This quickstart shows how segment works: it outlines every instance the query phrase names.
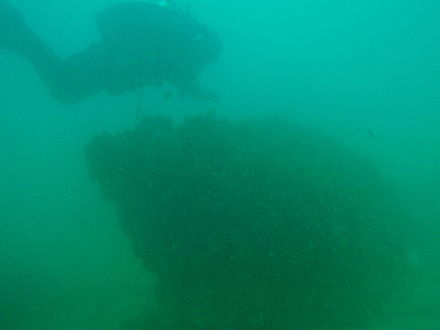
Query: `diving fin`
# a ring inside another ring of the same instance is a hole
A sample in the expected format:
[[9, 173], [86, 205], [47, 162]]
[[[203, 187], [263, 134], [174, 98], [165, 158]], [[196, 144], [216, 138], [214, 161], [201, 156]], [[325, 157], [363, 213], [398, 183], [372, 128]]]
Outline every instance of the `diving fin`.
[[58, 57], [50, 47], [38, 36], [29, 28], [22, 14], [5, 0], [0, 0], [0, 50], [3, 49], [15, 51], [22, 56], [31, 62], [36, 70], [43, 79], [50, 90], [55, 90], [58, 85], [61, 74], [64, 73], [62, 63]]
[[33, 34], [27, 25], [22, 14], [16, 10], [13, 6], [6, 1], [0, 0], [0, 49], [9, 49], [13, 50], [22, 51], [24, 46], [29, 43], [29, 39], [32, 39]]

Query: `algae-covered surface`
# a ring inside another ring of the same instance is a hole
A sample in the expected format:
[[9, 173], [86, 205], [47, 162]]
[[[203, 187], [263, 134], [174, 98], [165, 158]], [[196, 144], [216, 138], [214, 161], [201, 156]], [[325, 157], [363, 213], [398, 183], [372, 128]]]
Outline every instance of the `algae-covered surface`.
[[96, 137], [85, 150], [90, 171], [102, 188], [103, 195], [116, 204], [121, 227], [131, 241], [134, 251], [148, 270], [157, 275], [155, 294], [158, 306], [154, 320], [147, 321], [146, 328], [189, 329], [308, 329], [326, 327], [361, 326], [380, 313], [392, 297], [397, 298], [404, 283], [402, 275], [405, 270], [405, 234], [398, 227], [404, 220], [397, 208], [394, 190], [383, 178], [372, 163], [338, 146], [336, 142], [312, 130], [296, 126], [282, 118], [245, 120], [235, 123], [208, 115], [188, 117], [180, 127], [163, 117], [146, 117], [135, 130], [113, 135], [106, 134]]

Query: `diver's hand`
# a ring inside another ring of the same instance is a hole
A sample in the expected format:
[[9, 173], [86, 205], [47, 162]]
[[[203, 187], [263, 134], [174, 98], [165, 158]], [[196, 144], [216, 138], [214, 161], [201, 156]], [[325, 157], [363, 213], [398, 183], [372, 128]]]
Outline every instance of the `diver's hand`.
[[184, 95], [188, 95], [191, 97], [201, 100], [213, 102], [218, 102], [219, 98], [218, 94], [216, 92], [209, 90], [201, 88], [200, 85], [194, 82], [193, 84], [183, 86], [182, 89], [182, 93], [184, 97]]
[[219, 98], [218, 93], [214, 92], [214, 91], [203, 89], [198, 89], [192, 96], [198, 99], [213, 102], [218, 102]]

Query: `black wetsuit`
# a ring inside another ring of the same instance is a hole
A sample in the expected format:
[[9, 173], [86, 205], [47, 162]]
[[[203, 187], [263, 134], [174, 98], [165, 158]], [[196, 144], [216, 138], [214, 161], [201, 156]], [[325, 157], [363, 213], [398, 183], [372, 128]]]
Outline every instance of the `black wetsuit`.
[[8, 2], [0, 0], [0, 48], [12, 49], [28, 59], [34, 66], [53, 96], [63, 102], [75, 102], [102, 91], [106, 91], [111, 94], [118, 94], [148, 86], [158, 87], [167, 82], [175, 86], [184, 94], [203, 99], [215, 99], [215, 94], [202, 89], [197, 82], [198, 75], [206, 65], [215, 61], [220, 53], [221, 45], [219, 36], [205, 25], [198, 22], [184, 11], [140, 2], [131, 2], [113, 6], [96, 14], [96, 20], [102, 40], [76, 54], [60, 59], [49, 46], [30, 29], [21, 15]]

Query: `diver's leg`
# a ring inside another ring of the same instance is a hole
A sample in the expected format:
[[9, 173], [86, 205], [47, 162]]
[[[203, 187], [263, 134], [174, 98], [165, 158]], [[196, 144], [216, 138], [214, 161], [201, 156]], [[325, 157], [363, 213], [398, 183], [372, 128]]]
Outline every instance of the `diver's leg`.
[[51, 85], [51, 82], [57, 79], [61, 66], [61, 62], [51, 48], [29, 28], [21, 13], [6, 1], [0, 0], [0, 49], [5, 49], [14, 51], [28, 60], [32, 63], [38, 73], [46, 83], [47, 85]]
[[22, 56], [31, 62], [39, 75], [43, 80], [46, 85], [49, 92], [52, 96], [62, 102], [68, 103], [75, 102], [94, 94], [102, 89], [102, 60], [100, 59], [102, 53], [99, 45], [95, 45], [82, 52], [68, 57], [64, 60], [60, 60], [51, 48], [29, 28], [21, 14], [12, 6], [6, 1], [0, 0], [0, 49], [9, 49], [15, 51]]
[[105, 53], [101, 44], [97, 43], [78, 53], [69, 56], [62, 60], [57, 69], [56, 76], [49, 80], [47, 84], [48, 88], [52, 95], [62, 102], [69, 103], [76, 102], [91, 96], [103, 90], [104, 82], [108, 76], [106, 67], [107, 63], [105, 59]]
[[2, 0], [0, 2], [0, 49], [9, 48], [16, 49], [22, 42], [23, 38], [29, 31], [25, 22], [21, 14], [11, 5], [7, 2]]
[[26, 23], [22, 15], [11, 5], [6, 1], [0, 0], [0, 49], [7, 49], [15, 51], [29, 60], [36, 66], [38, 71], [46, 71], [50, 69], [52, 65], [56, 64], [58, 60], [56, 56], [49, 46], [34, 33], [33, 32]]

